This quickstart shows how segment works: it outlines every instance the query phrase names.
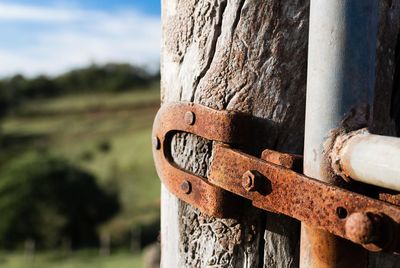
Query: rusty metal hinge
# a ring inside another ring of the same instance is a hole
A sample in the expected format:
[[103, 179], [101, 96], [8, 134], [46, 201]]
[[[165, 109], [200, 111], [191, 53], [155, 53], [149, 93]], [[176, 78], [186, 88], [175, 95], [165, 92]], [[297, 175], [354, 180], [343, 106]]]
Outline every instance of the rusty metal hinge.
[[[374, 251], [384, 250], [400, 254], [400, 241], [397, 237], [400, 232], [400, 207], [321, 182], [301, 174], [301, 157], [265, 149], [260, 159], [230, 147], [245, 143], [254, 120], [250, 115], [226, 111], [218, 111], [191, 103], [164, 104], [156, 116], [153, 129], [153, 152], [158, 175], [167, 189], [180, 199], [194, 206], [204, 213], [216, 217], [234, 217], [245, 199], [250, 200], [253, 206], [268, 211], [287, 215], [314, 227], [323, 229], [341, 237], [362, 245], [369, 250]], [[213, 148], [213, 156], [207, 178], [201, 177], [181, 169], [174, 163], [171, 153], [171, 141], [174, 135], [179, 132], [191, 133], [215, 142]]]

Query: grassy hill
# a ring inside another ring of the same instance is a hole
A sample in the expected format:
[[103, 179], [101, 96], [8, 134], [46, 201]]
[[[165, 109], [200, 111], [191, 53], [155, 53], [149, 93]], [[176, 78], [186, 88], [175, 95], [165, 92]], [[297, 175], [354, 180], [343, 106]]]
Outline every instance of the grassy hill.
[[[116, 245], [128, 245], [132, 235], [147, 236], [142, 239], [152, 239], [148, 236], [157, 236], [157, 231], [159, 219], [159, 198], [160, 184], [155, 171], [151, 154], [151, 130], [152, 122], [159, 105], [159, 88], [157, 84], [150, 88], [120, 93], [95, 93], [84, 95], [73, 95], [44, 100], [31, 101], [3, 119], [1, 132], [5, 139], [0, 157], [0, 163], [33, 151], [45, 151], [67, 159], [74, 164], [95, 175], [100, 185], [106, 189], [112, 189], [117, 192], [122, 208], [119, 214], [100, 228], [99, 232], [111, 236], [112, 243]], [[29, 267], [12, 264], [21, 261], [18, 253], [2, 259], [1, 267]], [[45, 264], [48, 258], [38, 257], [39, 266], [31, 267], [56, 267]], [[93, 267], [112, 267], [105, 264], [99, 265], [97, 261], [91, 261], [88, 256], [87, 263], [93, 263]], [[67, 265], [57, 264], [57, 267], [81, 267], [74, 264], [73, 260], [69, 260], [73, 264]], [[127, 256], [117, 259], [122, 263]], [[116, 267], [129, 267], [115, 263]], [[82, 267], [92, 267], [88, 264]]]
[[109, 256], [99, 256], [97, 251], [80, 251], [68, 256], [63, 257], [54, 252], [49, 252], [38, 254], [32, 260], [20, 253], [0, 253], [0, 267], [9, 268], [138, 268], [142, 267], [142, 257], [138, 254], [133, 255], [127, 252], [118, 252]]

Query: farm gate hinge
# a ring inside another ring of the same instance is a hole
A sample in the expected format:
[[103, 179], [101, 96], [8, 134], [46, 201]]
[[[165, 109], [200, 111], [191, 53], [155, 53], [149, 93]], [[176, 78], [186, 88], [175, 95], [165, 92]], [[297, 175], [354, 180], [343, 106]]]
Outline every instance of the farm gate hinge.
[[[247, 114], [228, 111], [219, 111], [191, 103], [163, 104], [156, 117], [153, 128], [153, 151], [157, 172], [162, 182], [169, 191], [180, 199], [194, 206], [207, 215], [217, 217], [236, 217], [246, 199], [251, 201], [253, 206], [271, 212], [284, 214], [303, 222], [312, 227], [323, 229], [333, 234], [350, 240], [372, 251], [388, 251], [400, 254], [400, 240], [398, 235], [400, 231], [400, 207], [380, 200], [375, 199], [318, 181], [302, 174], [302, 157], [270, 150], [264, 150], [260, 158], [245, 153], [235, 148], [244, 147], [250, 134], [255, 131], [257, 119]], [[213, 155], [207, 178], [198, 176], [180, 168], [174, 162], [171, 151], [171, 141], [176, 133], [190, 133], [213, 141]]]

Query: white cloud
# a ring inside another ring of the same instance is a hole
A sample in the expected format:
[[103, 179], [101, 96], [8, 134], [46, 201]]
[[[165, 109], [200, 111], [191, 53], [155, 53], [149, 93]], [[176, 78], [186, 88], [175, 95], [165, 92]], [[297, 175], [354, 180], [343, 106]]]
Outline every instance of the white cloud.
[[[42, 73], [54, 75], [72, 68], [83, 66], [92, 63], [121, 62], [128, 62], [137, 64], [154, 66], [158, 65], [160, 41], [160, 19], [138, 13], [134, 10], [124, 10], [111, 12], [99, 11], [93, 11], [75, 8], [47, 7], [19, 5], [13, 4], [0, 4], [0, 24], [12, 25], [18, 23], [24, 25], [17, 28], [21, 31], [7, 37], [7, 43], [12, 43], [17, 35], [26, 36], [32, 42], [20, 43], [16, 46], [0, 44], [0, 76], [9, 75], [17, 72], [29, 75], [36, 75]], [[33, 31], [31, 24], [36, 24]]]
[[27, 6], [27, 5], [4, 3], [0, 3], [0, 21], [22, 21], [20, 20], [28, 21], [64, 21], [73, 20], [79, 18], [81, 12], [77, 9], [75, 11], [71, 9], [67, 10], [63, 8], [59, 7]]

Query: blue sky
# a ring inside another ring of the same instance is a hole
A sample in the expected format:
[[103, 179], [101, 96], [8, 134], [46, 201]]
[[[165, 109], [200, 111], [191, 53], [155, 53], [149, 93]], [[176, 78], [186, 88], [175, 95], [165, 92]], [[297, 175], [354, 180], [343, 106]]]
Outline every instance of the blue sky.
[[153, 15], [158, 16], [160, 15], [160, 0], [63, 0], [65, 1], [57, 0], [12, 0], [14, 1], [8, 0], [10, 1], [1, 1], [4, 2], [15, 3], [20, 4], [31, 5], [35, 5], [46, 6], [53, 5], [67, 6], [72, 5], [79, 6], [83, 8], [92, 9], [103, 10], [107, 10], [109, 11], [115, 9], [128, 8], [135, 9], [144, 13]]
[[70, 69], [84, 66], [92, 63], [125, 62], [147, 66], [154, 69], [158, 67], [160, 44], [160, 1], [149, 0], [143, 1], [129, 0], [0, 0], [0, 76], [7, 76], [19, 73], [30, 76], [41, 74], [56, 75]]

